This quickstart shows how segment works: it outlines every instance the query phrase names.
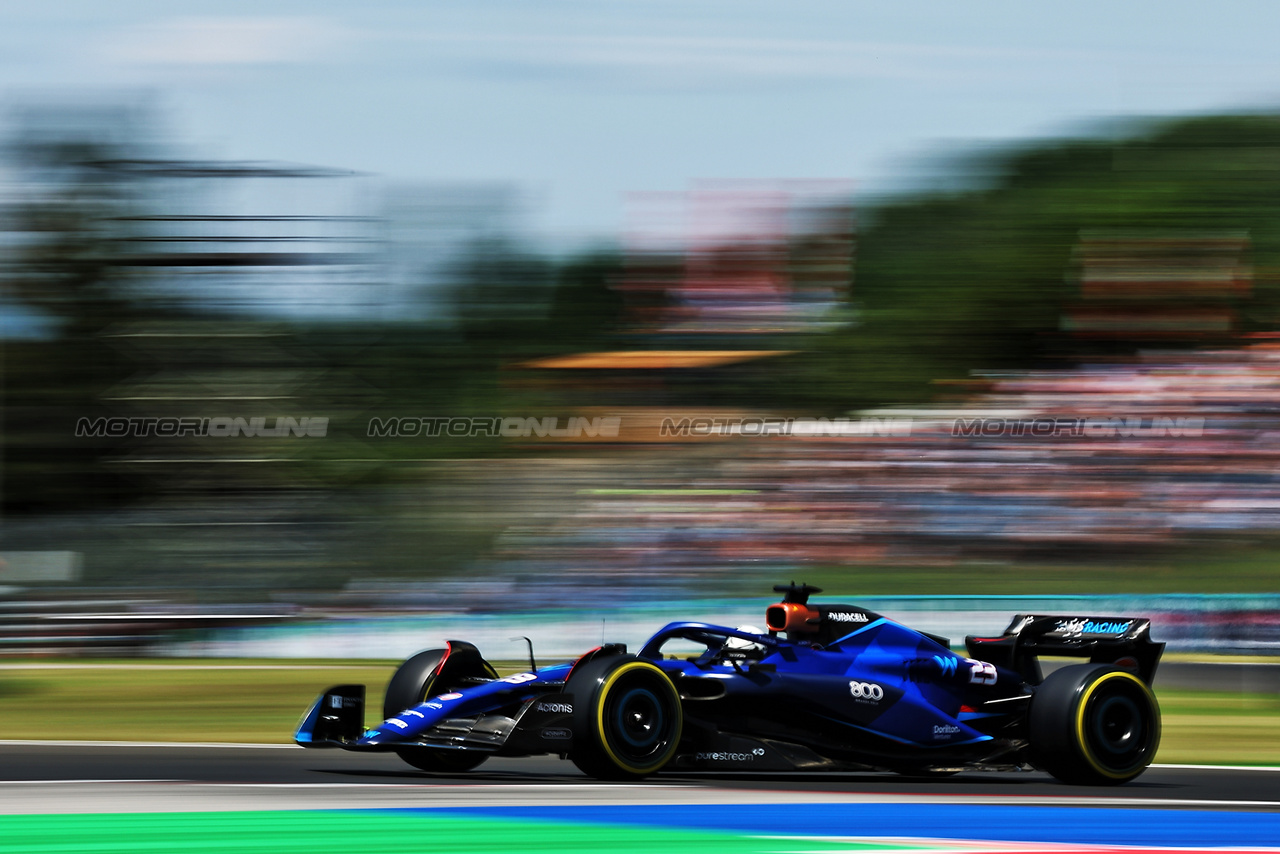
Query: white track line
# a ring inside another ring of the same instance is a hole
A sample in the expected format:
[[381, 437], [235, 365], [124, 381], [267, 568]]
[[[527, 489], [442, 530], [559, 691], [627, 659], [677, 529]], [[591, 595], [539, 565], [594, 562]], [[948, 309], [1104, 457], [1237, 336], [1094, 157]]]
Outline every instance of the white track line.
[[[67, 785], [126, 784], [178, 786], [184, 789], [257, 790], [292, 790], [311, 791], [328, 790], [373, 791], [445, 790], [462, 796], [489, 791], [510, 793], [513, 797], [528, 792], [651, 792], [656, 790], [699, 791], [711, 796], [722, 795], [727, 803], [735, 803], [749, 793], [751, 802], [766, 802], [780, 792], [768, 790], [721, 789], [693, 784], [618, 783], [391, 783], [305, 782], [283, 783], [251, 782], [209, 782], [192, 780], [110, 779], [96, 780], [61, 779], [57, 780], [5, 781], [4, 785]], [[970, 795], [947, 793], [931, 793], [827, 792], [788, 792], [786, 803], [827, 802], [916, 804], [920, 803], [989, 806], [1005, 805], [1067, 807], [1224, 808], [1273, 810], [1280, 807], [1280, 801], [1241, 800], [1132, 798], [1060, 795]], [[455, 803], [423, 804], [424, 808], [448, 808]]]
[[[982, 806], [1121, 807], [1161, 808], [1180, 807], [1274, 809], [1280, 808], [1280, 801], [1134, 798], [1045, 795], [1041, 796], [959, 795], [944, 793], [900, 794], [853, 792], [791, 792], [787, 804], [805, 803], [806, 796], [822, 794], [815, 802], [846, 801], [860, 803], [939, 803]], [[742, 795], [742, 790], [689, 785], [617, 784], [413, 784], [413, 788], [445, 789], [460, 793], [489, 790], [508, 792], [514, 795], [527, 790], [547, 790], [551, 791], [580, 790], [597, 792], [650, 791], [657, 789], [700, 790], [710, 793], [719, 792], [731, 803]], [[407, 787], [399, 784], [287, 783], [192, 783], [202, 788], [255, 789], [383, 789], [402, 790]], [[777, 794], [767, 790], [756, 794]], [[767, 796], [759, 802], [769, 802]], [[437, 805], [425, 804], [425, 809]]]

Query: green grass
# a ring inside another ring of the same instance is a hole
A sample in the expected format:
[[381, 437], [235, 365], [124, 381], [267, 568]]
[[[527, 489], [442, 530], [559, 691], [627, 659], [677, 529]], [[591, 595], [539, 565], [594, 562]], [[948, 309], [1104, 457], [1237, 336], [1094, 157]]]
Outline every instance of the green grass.
[[394, 663], [334, 662], [320, 669], [299, 669], [307, 664], [287, 662], [284, 669], [219, 669], [230, 664], [264, 666], [282, 662], [238, 661], [153, 661], [110, 663], [104, 667], [26, 670], [0, 669], [0, 703], [4, 709], [2, 739], [28, 739], [288, 743], [303, 713], [324, 688], [341, 683], [364, 683], [376, 708], [394, 669]]
[[[376, 714], [396, 662], [295, 662], [206, 660], [182, 661], [167, 660], [120, 662], [51, 662], [47, 660], [28, 662], [37, 669], [0, 669], [0, 708], [4, 709], [2, 739], [288, 743], [303, 713], [325, 687], [353, 682], [367, 684], [371, 717]], [[1157, 762], [1177, 763], [1280, 765], [1280, 695], [1162, 690], [1158, 696], [1164, 718], [1164, 735]], [[265, 667], [270, 669], [231, 669], [227, 666]], [[512, 673], [521, 667], [514, 664], [501, 670]]]
[[1223, 692], [1164, 690], [1156, 695], [1162, 711], [1163, 729], [1162, 745], [1157, 757], [1157, 762], [1204, 764], [1280, 765], [1280, 694], [1238, 694]]

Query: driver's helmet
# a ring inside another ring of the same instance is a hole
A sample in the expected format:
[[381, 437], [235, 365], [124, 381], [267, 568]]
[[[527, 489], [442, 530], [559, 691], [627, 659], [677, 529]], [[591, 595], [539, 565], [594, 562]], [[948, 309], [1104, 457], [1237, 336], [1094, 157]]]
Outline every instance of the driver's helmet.
[[[727, 638], [723, 648], [744, 653], [758, 653], [764, 651], [761, 644], [747, 639], [732, 636]], [[766, 634], [764, 630], [758, 627], [749, 625], [735, 627], [736, 631], [745, 632], [760, 635]]]

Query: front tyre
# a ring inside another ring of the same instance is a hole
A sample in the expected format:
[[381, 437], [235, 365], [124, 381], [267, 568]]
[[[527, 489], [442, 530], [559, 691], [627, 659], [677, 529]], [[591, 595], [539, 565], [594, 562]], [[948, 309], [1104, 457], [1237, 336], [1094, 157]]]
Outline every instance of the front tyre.
[[[449, 649], [430, 649], [415, 654], [398, 667], [389, 684], [384, 698], [383, 717], [388, 719], [423, 702], [430, 697], [447, 692], [459, 686], [458, 679], [474, 676], [496, 678], [496, 673], [472, 645], [451, 641]], [[454, 773], [468, 771], [478, 766], [487, 758], [486, 754], [467, 751], [416, 747], [395, 748], [396, 755], [411, 766], [427, 772]]]
[[1065, 783], [1088, 785], [1113, 785], [1127, 782], [1142, 774], [1153, 760], [1161, 737], [1160, 709], [1149, 687], [1133, 673], [1106, 665], [1073, 665], [1056, 670], [1038, 687], [1030, 705], [1028, 720], [1032, 762]]
[[584, 773], [599, 779], [637, 779], [660, 771], [676, 754], [683, 728], [682, 704], [671, 679], [653, 663], [632, 656], [622, 655], [593, 660], [574, 670], [565, 691], [574, 695], [574, 741], [570, 758]]
[[487, 755], [467, 751], [424, 748], [400, 747], [394, 751], [399, 758], [408, 764], [420, 770], [433, 773], [460, 773], [472, 770], [485, 761]]

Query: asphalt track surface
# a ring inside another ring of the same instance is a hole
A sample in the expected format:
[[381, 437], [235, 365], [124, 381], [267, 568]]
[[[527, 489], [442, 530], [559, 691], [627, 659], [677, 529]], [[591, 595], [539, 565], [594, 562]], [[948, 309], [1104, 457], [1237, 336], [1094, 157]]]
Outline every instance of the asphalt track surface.
[[[0, 742], [0, 812], [84, 810], [87, 801], [66, 802], [59, 786], [85, 795], [150, 794], [129, 809], [163, 809], [170, 798], [187, 801], [183, 793], [241, 804], [247, 797], [256, 808], [330, 808], [354, 805], [501, 805], [620, 800], [629, 803], [797, 802], [858, 797], [924, 799], [994, 803], [1052, 803], [1261, 811], [1280, 812], [1280, 770], [1157, 765], [1126, 786], [1095, 788], [1066, 786], [1039, 772], [969, 772], [942, 779], [921, 779], [881, 773], [667, 773], [639, 783], [603, 784], [585, 777], [570, 763], [553, 757], [495, 758], [465, 775], [432, 775], [414, 770], [393, 755], [269, 746], [27, 742]], [[120, 809], [120, 798], [112, 796], [110, 809]], [[196, 809], [228, 808], [207, 802]]]
[[1066, 787], [1039, 773], [962, 773], [946, 779], [921, 780], [888, 774], [669, 774], [634, 783], [602, 783], [586, 778], [569, 763], [550, 757], [492, 759], [467, 775], [432, 775], [413, 770], [393, 756], [280, 746], [22, 742], [0, 742], [0, 854], [89, 851], [186, 852], [193, 854], [249, 850], [271, 854], [298, 854], [328, 848], [380, 854], [414, 849], [430, 838], [440, 850], [467, 850], [482, 854], [528, 851], [695, 854], [756, 854], [805, 851], [1058, 852], [1109, 852], [1228, 851], [1280, 851], [1280, 769], [1154, 767], [1136, 781], [1115, 788]]

